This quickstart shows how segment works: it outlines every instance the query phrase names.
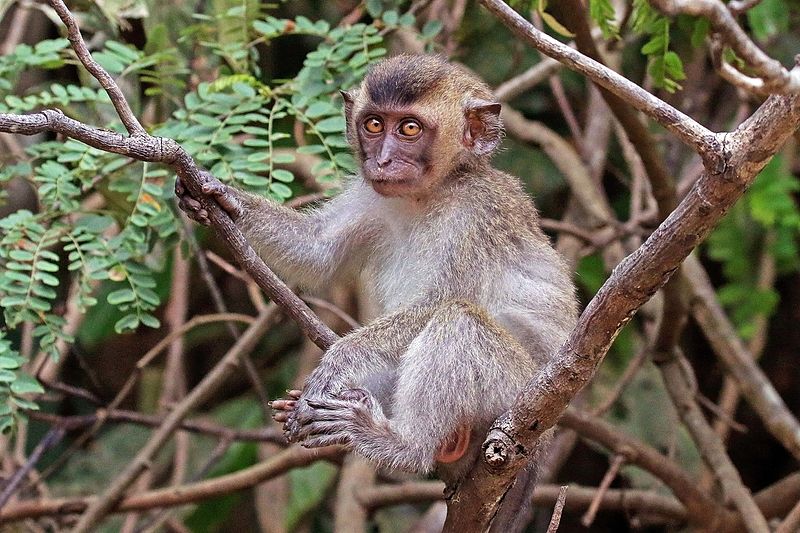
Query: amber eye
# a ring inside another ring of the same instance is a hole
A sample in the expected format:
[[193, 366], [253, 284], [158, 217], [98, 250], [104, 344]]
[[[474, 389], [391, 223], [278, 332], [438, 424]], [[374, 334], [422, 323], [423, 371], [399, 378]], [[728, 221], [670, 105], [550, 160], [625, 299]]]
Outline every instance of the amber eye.
[[417, 136], [421, 132], [422, 128], [420, 124], [416, 121], [412, 120], [407, 120], [400, 125], [400, 131], [403, 135], [411, 137]]
[[379, 133], [383, 131], [384, 127], [383, 122], [379, 118], [375, 117], [370, 117], [365, 120], [363, 125], [365, 130], [371, 133]]

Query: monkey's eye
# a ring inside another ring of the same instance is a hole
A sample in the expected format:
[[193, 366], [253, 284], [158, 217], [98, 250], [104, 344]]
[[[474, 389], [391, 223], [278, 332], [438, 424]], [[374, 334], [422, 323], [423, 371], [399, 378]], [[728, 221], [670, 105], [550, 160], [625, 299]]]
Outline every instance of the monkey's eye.
[[370, 117], [365, 120], [363, 125], [365, 130], [371, 133], [381, 133], [384, 128], [383, 122], [379, 118], [375, 117]]
[[400, 133], [406, 136], [410, 137], [414, 137], [421, 133], [422, 129], [421, 125], [417, 121], [413, 120], [405, 120], [400, 126]]

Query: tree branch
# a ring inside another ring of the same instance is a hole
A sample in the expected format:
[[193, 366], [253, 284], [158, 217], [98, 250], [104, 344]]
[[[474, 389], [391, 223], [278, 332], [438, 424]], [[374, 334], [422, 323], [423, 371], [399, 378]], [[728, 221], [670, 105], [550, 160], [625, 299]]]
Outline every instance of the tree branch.
[[630, 105], [649, 116], [705, 158], [719, 156], [719, 143], [714, 133], [681, 112], [672, 107], [624, 77], [594, 60], [563, 44], [537, 29], [501, 0], [481, 0], [481, 3], [517, 35], [541, 52], [559, 61], [568, 67], [586, 76], [615, 95], [623, 99]]
[[65, 5], [62, 0], [51, 0], [50, 3], [67, 29], [67, 37], [80, 61], [90, 73], [100, 84], [109, 96], [116, 111], [129, 133], [133, 136], [146, 135], [145, 130], [133, 113], [122, 92], [112, 77], [92, 57], [81, 35], [77, 22]]
[[685, 14], [704, 17], [711, 23], [712, 31], [720, 36], [722, 40], [762, 78], [765, 90], [776, 94], [788, 94], [800, 92], [800, 71], [788, 71], [781, 63], [765, 54], [747, 35], [737, 22], [729, 9], [720, 0], [650, 0], [651, 4], [663, 13], [672, 16], [680, 14]]
[[[283, 451], [266, 461], [231, 474], [194, 483], [155, 490], [129, 496], [110, 508], [109, 512], [121, 512], [138, 511], [182, 505], [249, 488], [257, 484], [280, 475], [293, 468], [307, 465], [318, 460], [333, 460], [341, 456], [343, 452], [341, 448], [336, 446], [314, 449], [306, 449], [299, 446], [294, 446]], [[96, 496], [80, 498], [61, 498], [27, 501], [16, 503], [0, 511], [0, 523], [51, 515], [80, 513], [98, 501]]]
[[800, 424], [742, 342], [720, 305], [707, 274], [697, 258], [693, 256], [686, 261], [684, 268], [687, 281], [694, 298], [692, 312], [714, 351], [738, 386], [750, 405], [756, 412], [768, 430], [796, 459], [800, 460]]
[[[496, 421], [484, 444], [483, 461], [479, 461], [458, 489], [450, 505], [445, 531], [482, 531], [488, 528], [517, 471], [527, 462], [527, 456], [541, 434], [551, 427], [570, 401], [592, 377], [618, 332], [631, 318], [638, 308], [666, 283], [683, 260], [708, 234], [800, 123], [800, 97], [792, 96], [771, 96], [753, 116], [732, 133], [720, 135], [718, 153], [706, 157], [707, 169], [684, 199], [643, 245], [621, 263], [588, 305], [566, 342], [539, 374], [520, 393], [510, 410]], [[542, 49], [549, 48], [571, 55], [568, 64], [581, 62], [580, 73], [599, 69], [597, 64], [565, 51], [527, 29], [528, 24], [500, 2], [481, 0], [508, 20], [530, 41], [543, 41]], [[624, 96], [637, 100], [641, 89], [637, 87]], [[715, 145], [701, 140], [700, 144], [709, 149]], [[684, 138], [689, 130], [681, 129]]]

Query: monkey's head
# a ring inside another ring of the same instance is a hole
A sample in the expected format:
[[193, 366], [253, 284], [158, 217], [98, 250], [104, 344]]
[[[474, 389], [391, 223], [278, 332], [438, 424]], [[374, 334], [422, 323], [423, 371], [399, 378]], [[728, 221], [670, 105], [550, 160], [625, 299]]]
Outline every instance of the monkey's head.
[[363, 178], [380, 194], [387, 196], [423, 197], [438, 186], [459, 166], [472, 165], [488, 159], [501, 140], [502, 128], [499, 117], [500, 108], [487, 85], [463, 68], [449, 63], [440, 57], [427, 55], [398, 55], [374, 65], [358, 88], [343, 94], [347, 123], [347, 136], [360, 163]]

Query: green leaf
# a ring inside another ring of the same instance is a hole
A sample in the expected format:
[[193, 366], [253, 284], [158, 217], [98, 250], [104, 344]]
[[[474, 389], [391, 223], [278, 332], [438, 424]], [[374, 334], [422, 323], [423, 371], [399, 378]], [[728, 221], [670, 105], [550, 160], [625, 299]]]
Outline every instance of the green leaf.
[[345, 130], [345, 122], [344, 117], [340, 116], [336, 116], [325, 119], [321, 121], [316, 124], [316, 129], [323, 133], [332, 133], [341, 132]]
[[124, 316], [115, 323], [114, 328], [117, 333], [122, 333], [135, 330], [139, 325], [140, 321], [136, 314], [129, 314]]
[[787, 4], [781, 0], [762, 0], [762, 1], [746, 11], [748, 22], [756, 38], [763, 41], [773, 36], [785, 33], [789, 31], [791, 18], [787, 12]]
[[316, 101], [308, 107], [305, 113], [306, 116], [313, 119], [328, 115], [335, 114], [339, 112], [339, 108], [338, 108], [329, 102], [325, 101]]
[[36, 393], [39, 394], [44, 393], [44, 389], [38, 381], [29, 375], [23, 373], [18, 375], [16, 380], [11, 385], [11, 392], [17, 395], [32, 393]]
[[160, 321], [154, 316], [145, 312], [141, 317], [141, 321], [144, 325], [155, 329], [160, 327]]
[[387, 25], [392, 26], [397, 25], [399, 17], [397, 11], [391, 10], [383, 13], [382, 19]]
[[282, 169], [275, 169], [272, 173], [272, 178], [280, 181], [288, 183], [294, 181], [294, 175], [290, 171]]
[[127, 303], [135, 301], [136, 297], [132, 289], [127, 288], [123, 289], [116, 290], [108, 294], [107, 299], [108, 303], [112, 305], [119, 305], [123, 303]]
[[21, 359], [11, 357], [7, 356], [0, 356], [0, 369], [7, 369], [12, 370], [16, 369], [20, 367], [22, 363]]
[[297, 153], [304, 154], [320, 154], [326, 152], [325, 146], [319, 145], [307, 145], [305, 146], [301, 146], [296, 149]]
[[443, 23], [438, 20], [430, 20], [423, 26], [421, 34], [423, 38], [429, 40], [434, 38], [441, 31], [443, 27]]
[[270, 185], [270, 190], [280, 197], [285, 199], [292, 198], [292, 192], [289, 187], [282, 183], [276, 182], [272, 182]]

